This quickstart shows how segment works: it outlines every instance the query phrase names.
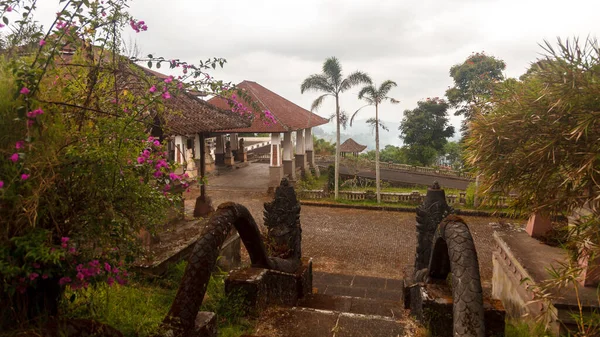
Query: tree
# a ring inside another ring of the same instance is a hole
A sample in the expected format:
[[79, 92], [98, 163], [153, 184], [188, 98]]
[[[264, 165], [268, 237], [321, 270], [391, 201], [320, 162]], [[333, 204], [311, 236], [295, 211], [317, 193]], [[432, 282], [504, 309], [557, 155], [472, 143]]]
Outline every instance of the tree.
[[[483, 175], [483, 192], [518, 190], [517, 207], [531, 212], [556, 213], [567, 213], [586, 204], [591, 206], [600, 199], [600, 156], [600, 104], [598, 98], [600, 94], [600, 48], [595, 40], [587, 40], [583, 46], [576, 40], [563, 42], [559, 39], [556, 51], [547, 41], [544, 47], [546, 54], [544, 59], [535, 63], [536, 69], [524, 76], [522, 81], [507, 81], [498, 87], [491, 99], [486, 114], [476, 114], [471, 123], [470, 134], [466, 139], [466, 161], [478, 169]], [[596, 208], [595, 218], [599, 215]]]
[[126, 276], [125, 270], [140, 254], [136, 233], [142, 228], [150, 230], [165, 222], [168, 214], [179, 198], [174, 190], [187, 188], [186, 177], [174, 173], [175, 167], [167, 161], [166, 141], [149, 136], [149, 132], [157, 127], [166, 112], [174, 113], [167, 101], [193, 86], [196, 91], [223, 94], [223, 83], [210, 78], [204, 71], [222, 64], [224, 60], [215, 58], [196, 65], [149, 55], [144, 63], [158, 68], [162, 64], [181, 74], [180, 79], [154, 76], [120, 53], [123, 28], [139, 32], [147, 30], [147, 26], [127, 13], [127, 1], [100, 1], [78, 0], [61, 1], [55, 21], [40, 35], [32, 19], [36, 12], [36, 0], [0, 0], [0, 28], [7, 24], [16, 35], [2, 41], [4, 50], [0, 56], [0, 284], [0, 325], [3, 331], [20, 324], [44, 324], [43, 319], [57, 314], [60, 297], [68, 286], [74, 291], [92, 284], [122, 282]]
[[446, 96], [451, 107], [456, 108], [455, 116], [463, 115], [466, 117], [463, 122], [462, 131], [466, 130], [466, 125], [471, 119], [475, 111], [474, 107], [483, 104], [491, 95], [494, 84], [499, 82], [504, 79], [502, 72], [506, 66], [503, 60], [497, 59], [493, 56], [486, 55], [483, 53], [474, 53], [468, 57], [464, 63], [452, 66], [450, 70], [450, 75], [454, 81], [454, 86], [450, 88], [446, 91]]
[[399, 137], [404, 140], [404, 143], [407, 149], [407, 156], [410, 163], [426, 166], [431, 165], [434, 161], [438, 154], [442, 152], [448, 138], [454, 136], [454, 127], [449, 124], [449, 120], [447, 116], [447, 112], [449, 105], [445, 100], [437, 98], [429, 98], [418, 102], [418, 107], [412, 110], [405, 110], [403, 119], [399, 128], [401, 133]]
[[375, 152], [376, 180], [376, 186], [377, 202], [381, 203], [380, 188], [380, 174], [379, 151], [379, 129], [380, 125], [379, 120], [379, 105], [385, 101], [389, 101], [392, 103], [399, 103], [399, 101], [387, 96], [390, 90], [398, 85], [396, 83], [390, 80], [385, 80], [378, 88], [374, 85], [370, 84], [364, 87], [359, 91], [358, 98], [366, 101], [368, 104], [360, 108], [352, 115], [350, 122], [350, 127], [355, 117], [361, 109], [367, 106], [375, 106], [375, 119], [371, 121], [375, 129], [375, 143], [376, 147]]
[[313, 141], [314, 153], [318, 155], [331, 155], [335, 153], [335, 144], [331, 144], [330, 142], [326, 140], [321, 138], [317, 138], [317, 137], [313, 135]]
[[463, 168], [462, 151], [462, 147], [461, 143], [452, 141], [446, 143], [443, 149], [443, 154], [448, 165], [450, 165], [454, 170]]
[[339, 186], [339, 161], [340, 153], [339, 149], [340, 141], [340, 109], [339, 94], [348, 90], [355, 85], [372, 83], [370, 78], [365, 72], [356, 71], [343, 79], [342, 68], [337, 58], [331, 57], [326, 60], [323, 65], [323, 73], [319, 74], [314, 74], [305, 79], [301, 85], [301, 92], [310, 91], [325, 92], [312, 103], [311, 110], [316, 111], [320, 107], [327, 96], [335, 97], [336, 105], [336, 143], [334, 183], [334, 194], [336, 199], [338, 198]]

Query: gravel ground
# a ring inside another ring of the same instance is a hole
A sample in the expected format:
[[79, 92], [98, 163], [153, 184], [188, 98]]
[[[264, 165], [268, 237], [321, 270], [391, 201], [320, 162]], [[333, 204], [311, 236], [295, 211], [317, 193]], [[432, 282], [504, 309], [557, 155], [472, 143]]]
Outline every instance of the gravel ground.
[[[329, 272], [401, 279], [405, 267], [413, 265], [416, 246], [415, 213], [362, 210], [303, 206], [301, 212], [301, 223], [303, 231], [302, 243], [303, 255], [313, 257], [313, 270]], [[491, 283], [492, 273], [491, 259], [493, 247], [493, 232], [506, 225], [505, 220], [495, 218], [463, 217], [469, 226], [475, 241], [478, 254], [482, 280], [485, 285]], [[208, 192], [212, 198], [214, 207], [225, 201], [231, 201], [243, 204], [248, 208], [261, 227], [263, 223], [262, 214], [264, 202], [271, 200], [265, 193], [246, 191], [213, 190]], [[193, 191], [186, 196], [188, 210], [193, 209], [193, 199], [197, 193]]]

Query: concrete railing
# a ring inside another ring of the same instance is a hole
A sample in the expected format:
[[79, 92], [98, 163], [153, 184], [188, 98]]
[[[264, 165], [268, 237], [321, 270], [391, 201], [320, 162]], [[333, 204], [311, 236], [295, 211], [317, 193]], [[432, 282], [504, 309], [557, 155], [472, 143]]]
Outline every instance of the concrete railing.
[[[441, 176], [454, 177], [464, 179], [472, 180], [476, 177], [471, 173], [458, 171], [450, 169], [439, 168], [423, 167], [404, 164], [399, 164], [388, 162], [380, 162], [380, 168], [390, 170], [406, 172], [413, 172], [417, 173], [430, 175], [435, 176]], [[315, 162], [334, 162], [334, 156], [315, 156]], [[369, 164], [363, 165], [371, 169], [375, 170], [375, 161], [365, 160], [364, 162]]]
[[270, 145], [271, 144], [271, 140], [270, 140], [259, 143], [253, 144], [248, 146], [244, 146], [244, 147], [246, 151], [250, 151], [255, 149]]
[[[423, 203], [426, 195], [416, 191], [408, 193], [382, 192], [381, 197], [382, 202], [389, 203], [400, 203], [419, 204]], [[368, 200], [376, 200], [376, 196], [374, 191], [339, 191], [339, 198], [343, 200], [357, 201]], [[333, 192], [327, 192], [323, 190], [302, 190], [298, 192], [300, 196], [305, 199], [312, 199], [316, 200], [321, 199], [333, 198]], [[511, 194], [508, 196], [497, 196], [493, 198], [493, 201], [488, 201], [489, 205], [500, 208], [507, 208], [517, 196], [516, 194]], [[446, 195], [446, 200], [449, 205], [466, 205], [466, 192], [459, 192], [459, 194], [450, 194]]]

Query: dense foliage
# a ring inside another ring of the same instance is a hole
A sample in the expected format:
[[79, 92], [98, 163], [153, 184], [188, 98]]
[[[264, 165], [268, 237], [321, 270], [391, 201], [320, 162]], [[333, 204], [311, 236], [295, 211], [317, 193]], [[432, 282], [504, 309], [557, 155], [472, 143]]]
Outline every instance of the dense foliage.
[[0, 283], [0, 326], [24, 323], [39, 316], [56, 314], [58, 299], [65, 288], [78, 289], [99, 282], [126, 283], [125, 267], [138, 256], [136, 234], [142, 227], [150, 230], [166, 221], [166, 215], [179, 198], [171, 191], [186, 186], [185, 177], [174, 173], [175, 168], [167, 161], [165, 141], [149, 134], [168, 134], [163, 117], [168, 113], [178, 113], [167, 108], [167, 101], [178, 96], [186, 87], [234, 97], [229, 86], [208, 76], [204, 70], [224, 64], [225, 60], [213, 58], [196, 65], [149, 55], [142, 61], [150, 67], [164, 64], [181, 72], [182, 76], [156, 76], [132, 62], [141, 60], [122, 56], [121, 31], [127, 28], [139, 33], [147, 30], [147, 24], [128, 15], [126, 0], [97, 1], [79, 0], [61, 1], [55, 20], [46, 32], [37, 31], [31, 19], [36, 10], [36, 1], [1, 0], [0, 5], [1, 30], [10, 28], [13, 34], [4, 33], [0, 63]]
[[485, 178], [485, 190], [519, 191], [518, 205], [528, 211], [567, 212], [587, 204], [592, 206], [600, 200], [600, 106], [600, 48], [595, 40], [589, 40], [583, 45], [576, 40], [563, 42], [559, 41], [557, 49], [547, 42], [545, 62], [539, 62], [533, 65], [537, 68], [521, 81], [508, 80], [497, 86], [487, 104], [480, 107], [480, 113], [475, 115], [470, 125], [470, 135], [466, 141], [468, 163], [479, 169]]
[[400, 132], [400, 138], [403, 139], [406, 147], [406, 155], [410, 164], [425, 166], [433, 164], [438, 155], [443, 154], [443, 150], [448, 138], [454, 136], [454, 127], [450, 125], [447, 113], [449, 106], [447, 102], [442, 99], [436, 98], [429, 98], [417, 103], [417, 108], [404, 111], [404, 117], [399, 128]]
[[451, 107], [456, 108], [455, 115], [465, 115], [465, 123], [463, 123], [463, 131], [466, 126], [466, 122], [470, 120], [475, 112], [475, 107], [484, 102], [491, 96], [494, 84], [505, 79], [502, 72], [506, 66], [503, 60], [497, 59], [493, 56], [489, 56], [483, 53], [474, 53], [467, 58], [462, 64], [457, 64], [451, 67], [450, 71], [450, 75], [453, 79], [455, 85], [446, 91], [446, 96]]

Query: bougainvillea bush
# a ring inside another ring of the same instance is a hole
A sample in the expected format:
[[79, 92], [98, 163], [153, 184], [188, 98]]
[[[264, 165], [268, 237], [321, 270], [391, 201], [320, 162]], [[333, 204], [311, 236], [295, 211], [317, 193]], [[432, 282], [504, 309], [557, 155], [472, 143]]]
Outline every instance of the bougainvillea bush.
[[[235, 89], [209, 76], [205, 71], [223, 64], [226, 60], [214, 58], [195, 65], [151, 55], [142, 59], [122, 56], [121, 34], [125, 30], [146, 35], [152, 25], [128, 15], [126, 0], [98, 1], [85, 0], [59, 1], [55, 20], [47, 31], [36, 31], [31, 18], [36, 9], [36, 1], [0, 0], [0, 32], [3, 41], [0, 53], [0, 283], [0, 326], [19, 325], [44, 316], [57, 314], [57, 304], [65, 288], [79, 289], [102, 281], [110, 284], [127, 282], [126, 266], [138, 255], [136, 235], [141, 228], [151, 229], [164, 221], [177, 196], [170, 193], [174, 187], [185, 186], [185, 178], [174, 173], [174, 168], [167, 160], [165, 139], [152, 136], [158, 129], [165, 113], [175, 113], [166, 109], [164, 103], [188, 87], [228, 97], [233, 108], [238, 106], [237, 97], [245, 98], [243, 92], [231, 97]], [[141, 60], [150, 67], [163, 65], [182, 74], [178, 77], [153, 77], [137, 65]], [[248, 112], [242, 105], [240, 113]]]

